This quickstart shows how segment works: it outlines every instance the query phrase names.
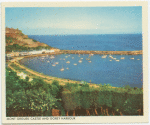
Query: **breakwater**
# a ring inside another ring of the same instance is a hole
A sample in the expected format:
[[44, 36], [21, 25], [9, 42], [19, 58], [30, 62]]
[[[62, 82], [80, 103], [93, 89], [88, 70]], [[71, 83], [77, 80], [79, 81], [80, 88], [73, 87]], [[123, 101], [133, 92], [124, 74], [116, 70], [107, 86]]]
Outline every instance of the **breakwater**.
[[134, 51], [91, 51], [77, 50], [62, 50], [52, 53], [35, 54], [31, 55], [21, 56], [19, 57], [31, 57], [44, 56], [49, 55], [64, 54], [94, 54], [107, 55], [111, 55], [109, 54], [114, 55], [139, 55], [143, 54], [143, 51], [142, 50]]
[[91, 51], [77, 50], [60, 50], [59, 54], [60, 53], [71, 54], [96, 54], [107, 55], [111, 54], [112, 55], [138, 55], [143, 54], [143, 51], [142, 50], [132, 51]]

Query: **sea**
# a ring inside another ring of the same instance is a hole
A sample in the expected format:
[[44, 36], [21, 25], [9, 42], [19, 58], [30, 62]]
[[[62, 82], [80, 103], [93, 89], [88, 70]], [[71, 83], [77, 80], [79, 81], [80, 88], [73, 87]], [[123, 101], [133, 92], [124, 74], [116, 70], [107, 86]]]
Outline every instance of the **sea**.
[[58, 48], [62, 50], [90, 50], [113, 51], [129, 51], [138, 50], [142, 50], [142, 34], [103, 34], [101, 35], [29, 35], [29, 38], [35, 39], [36, 40], [47, 44], [50, 46]]
[[[94, 55], [90, 56], [87, 54], [78, 55], [80, 54], [63, 54], [59, 55], [55, 55], [53, 59], [51, 56], [41, 57], [35, 57], [25, 58], [19, 62], [29, 68], [41, 73], [51, 76], [68, 79], [80, 81], [84, 81], [93, 83], [98, 84], [109, 84], [116, 87], [123, 87], [129, 85], [132, 87], [136, 87], [141, 88], [143, 85], [143, 66], [142, 55], [106, 55], [108, 56], [100, 55]], [[29, 38], [31, 38], [57, 48], [64, 50], [87, 50], [118, 51], [125, 51], [142, 50], [142, 34], [106, 34], [104, 35], [29, 35]], [[62, 72], [61, 69], [65, 69]]]

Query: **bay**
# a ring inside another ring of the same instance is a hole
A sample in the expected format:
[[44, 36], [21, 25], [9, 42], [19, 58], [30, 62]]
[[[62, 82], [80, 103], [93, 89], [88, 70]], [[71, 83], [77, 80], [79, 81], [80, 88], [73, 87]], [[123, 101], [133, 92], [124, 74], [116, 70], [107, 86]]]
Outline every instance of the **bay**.
[[[142, 59], [142, 55], [112, 55], [113, 59], [109, 57], [108, 54], [106, 58], [102, 58], [103, 55], [94, 55], [90, 57], [90, 60], [86, 60], [89, 58], [89, 55], [63, 54], [61, 55], [55, 55], [55, 58], [51, 59], [50, 56], [46, 57], [36, 57], [24, 58], [20, 63], [38, 72], [51, 76], [62, 78], [89, 82], [97, 84], [109, 84], [116, 87], [122, 87], [126, 85], [130, 85], [132, 87], [137, 87], [141, 88], [143, 84], [143, 72], [142, 65], [143, 67]], [[62, 50], [90, 50], [113, 51], [127, 51], [142, 50], [142, 34], [102, 34], [100, 35], [29, 35], [29, 37], [36, 40], [47, 44], [53, 47], [58, 48]], [[62, 67], [65, 69], [61, 72]], [[83, 62], [79, 62], [80, 59]], [[68, 61], [71, 63], [66, 63]], [[54, 64], [57, 62], [59, 64]], [[120, 58], [124, 57], [124, 59]]]
[[[102, 55], [94, 55], [90, 57], [86, 53], [85, 55], [69, 54], [71, 55], [66, 54], [63, 54], [59, 55], [55, 55], [55, 58], [52, 59], [50, 56], [44, 57], [36, 57], [24, 58], [24, 59], [20, 61], [20, 63], [38, 72], [43, 73], [50, 76], [54, 76], [56, 77], [68, 79], [75, 80], [90, 82], [97, 84], [109, 84], [116, 87], [122, 87], [126, 85], [130, 85], [132, 87], [137, 87], [141, 88], [142, 86], [143, 81], [142, 60], [142, 55], [113, 55], [111, 56], [115, 59], [111, 59], [108, 54], [106, 58], [101, 58], [104, 56]], [[63, 67], [65, 71], [60, 71]], [[83, 60], [80, 64], [79, 60]], [[69, 63], [65, 63], [69, 61], [71, 62]], [[120, 58], [124, 57], [124, 59]], [[86, 60], [89, 59], [91, 60]], [[57, 62], [58, 64], [55, 63]], [[78, 65], [73, 65], [76, 64]]]

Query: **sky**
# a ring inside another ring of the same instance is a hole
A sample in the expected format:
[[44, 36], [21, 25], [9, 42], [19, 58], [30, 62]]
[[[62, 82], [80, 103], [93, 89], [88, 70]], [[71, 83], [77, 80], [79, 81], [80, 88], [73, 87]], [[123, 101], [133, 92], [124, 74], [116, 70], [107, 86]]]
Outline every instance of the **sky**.
[[56, 35], [77, 34], [133, 34], [142, 33], [142, 7], [140, 6], [132, 6], [130, 7], [7, 7], [5, 10], [5, 26], [11, 28], [11, 27], [16, 29], [17, 28], [27, 35]]

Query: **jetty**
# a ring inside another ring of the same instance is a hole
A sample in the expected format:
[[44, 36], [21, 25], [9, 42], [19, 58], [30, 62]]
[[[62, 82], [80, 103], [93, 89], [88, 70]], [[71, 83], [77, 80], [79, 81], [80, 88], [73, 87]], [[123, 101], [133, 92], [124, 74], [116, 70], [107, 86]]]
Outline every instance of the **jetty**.
[[60, 53], [67, 54], [93, 54], [108, 55], [138, 55], [143, 54], [143, 51], [142, 50], [132, 51], [92, 51], [78, 50], [60, 50], [59, 54]]

